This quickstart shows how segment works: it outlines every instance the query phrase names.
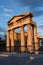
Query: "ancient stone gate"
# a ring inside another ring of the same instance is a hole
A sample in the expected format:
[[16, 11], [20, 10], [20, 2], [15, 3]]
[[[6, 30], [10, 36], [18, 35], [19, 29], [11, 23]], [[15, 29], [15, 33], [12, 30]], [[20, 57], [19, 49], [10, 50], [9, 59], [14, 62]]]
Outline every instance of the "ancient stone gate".
[[[6, 46], [6, 50], [9, 51], [9, 50], [14, 51], [15, 49], [14, 50], [15, 46], [14, 40], [16, 37], [16, 36], [14, 32], [14, 29], [19, 28], [20, 28], [20, 34], [21, 36], [20, 37], [21, 41], [20, 46], [21, 52], [25, 52], [25, 40], [23, 39], [25, 39], [24, 35], [25, 37], [24, 32], [25, 34], [24, 30], [24, 26], [27, 25], [27, 30], [28, 30], [27, 34], [28, 38], [27, 43], [27, 51], [32, 52], [33, 52], [35, 48], [35, 51], [36, 49], [35, 54], [38, 49], [38, 45], [37, 41], [38, 43], [37, 36], [37, 27], [35, 22], [31, 20], [33, 19], [32, 18], [33, 14], [32, 16], [31, 12], [26, 12], [26, 13], [19, 15], [15, 16], [9, 20], [7, 24], [8, 24], [8, 28], [6, 29], [7, 35], [7, 41]], [[11, 49], [9, 49], [10, 47], [11, 45]], [[11, 34], [11, 38], [10, 36]], [[10, 41], [11, 39], [11, 43]]]

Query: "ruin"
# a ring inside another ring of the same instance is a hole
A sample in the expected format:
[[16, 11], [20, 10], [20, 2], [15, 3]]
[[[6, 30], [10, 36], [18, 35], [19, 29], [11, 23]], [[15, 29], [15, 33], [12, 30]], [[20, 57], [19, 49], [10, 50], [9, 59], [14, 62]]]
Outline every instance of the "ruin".
[[[7, 22], [8, 26], [6, 30], [7, 34], [6, 45], [6, 49], [7, 51], [11, 50], [13, 52], [15, 49], [15, 44], [14, 40], [17, 39], [18, 39], [17, 36], [17, 32], [16, 34], [14, 30], [17, 28], [20, 28], [20, 33], [18, 34], [19, 40], [20, 38], [20, 50], [21, 52], [25, 52], [25, 50], [29, 51], [30, 52], [34, 52], [32, 51], [37, 50], [35, 52], [37, 55], [38, 51], [37, 52], [38, 48], [38, 44], [37, 31], [37, 25], [36, 24], [32, 19], [33, 16], [31, 12], [26, 12], [26, 13], [18, 15], [17, 15], [13, 17]], [[27, 34], [27, 41], [26, 46], [27, 44], [27, 49], [25, 49], [25, 35], [24, 26], [26, 26], [27, 24], [27, 31], [28, 29]]]

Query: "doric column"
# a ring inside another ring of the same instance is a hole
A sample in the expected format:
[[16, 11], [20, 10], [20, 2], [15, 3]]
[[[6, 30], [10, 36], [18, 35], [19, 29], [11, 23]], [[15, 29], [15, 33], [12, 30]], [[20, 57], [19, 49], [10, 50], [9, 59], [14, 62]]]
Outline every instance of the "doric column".
[[38, 54], [38, 44], [37, 33], [37, 28], [38, 27], [34, 26], [34, 40], [35, 50], [35, 54]]
[[24, 26], [19, 27], [21, 28], [21, 52], [25, 52], [25, 42], [24, 31]]
[[7, 40], [6, 47], [6, 51], [10, 51], [10, 31], [7, 31]]
[[33, 48], [32, 41], [32, 35], [31, 24], [26, 25], [28, 26], [28, 35], [27, 46], [27, 50], [30, 52], [32, 52]]
[[12, 28], [11, 33], [11, 50], [13, 53], [14, 49], [14, 30]]

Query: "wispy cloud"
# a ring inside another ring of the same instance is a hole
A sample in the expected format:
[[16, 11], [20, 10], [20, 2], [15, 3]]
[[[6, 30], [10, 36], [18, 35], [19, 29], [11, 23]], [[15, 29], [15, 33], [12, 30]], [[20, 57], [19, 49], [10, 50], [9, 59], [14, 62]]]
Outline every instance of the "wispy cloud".
[[2, 9], [6, 12], [12, 12], [13, 10], [5, 8]]
[[3, 16], [7, 17], [11, 17], [13, 15], [4, 13]]
[[43, 24], [39, 24], [41, 25], [38, 25], [38, 29], [39, 28], [43, 29]]
[[0, 26], [0, 32], [5, 32], [5, 29]]
[[4, 35], [6, 33], [4, 32], [0, 32], [0, 35]]
[[37, 35], [42, 34], [42, 32], [38, 32]]

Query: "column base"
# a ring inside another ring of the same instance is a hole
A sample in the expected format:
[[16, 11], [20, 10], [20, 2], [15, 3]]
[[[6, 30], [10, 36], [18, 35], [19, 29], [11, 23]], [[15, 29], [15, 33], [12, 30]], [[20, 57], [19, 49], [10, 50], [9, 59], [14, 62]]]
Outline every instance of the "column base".
[[33, 53], [33, 46], [27, 46], [27, 51], [31, 53]]
[[6, 48], [7, 53], [8, 52], [10, 51], [9, 46], [6, 47]]
[[35, 54], [38, 55], [39, 53], [39, 51], [35, 51]]
[[38, 43], [35, 43], [35, 54], [38, 55], [39, 53], [38, 49], [39, 49]]
[[11, 52], [14, 52], [14, 46], [11, 47]]
[[22, 45], [21, 50], [21, 52], [25, 52], [25, 46], [23, 47]]

